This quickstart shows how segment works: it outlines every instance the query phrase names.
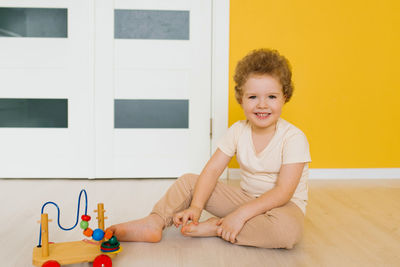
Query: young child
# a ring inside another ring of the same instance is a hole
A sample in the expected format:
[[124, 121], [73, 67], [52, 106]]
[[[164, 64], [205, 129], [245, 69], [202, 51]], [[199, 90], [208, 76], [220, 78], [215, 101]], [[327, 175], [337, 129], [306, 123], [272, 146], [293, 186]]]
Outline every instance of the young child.
[[[301, 239], [307, 196], [308, 161], [311, 162], [308, 142], [302, 131], [280, 117], [284, 104], [290, 100], [293, 90], [290, 65], [287, 59], [274, 50], [260, 49], [251, 52], [239, 62], [234, 75], [236, 98], [243, 109], [247, 121], [239, 121], [232, 125], [218, 144], [218, 148], [206, 165], [200, 175], [185, 174], [176, 181], [154, 207], [150, 215], [142, 219], [115, 225], [110, 227], [119, 240], [126, 241], [160, 242], [163, 228], [173, 225], [182, 227], [181, 231], [183, 235], [192, 237], [217, 236], [234, 244], [267, 248], [292, 248]], [[242, 179], [240, 188], [229, 186], [217, 180], [235, 154], [240, 165]], [[198, 222], [203, 209], [216, 216], [202, 222]]]

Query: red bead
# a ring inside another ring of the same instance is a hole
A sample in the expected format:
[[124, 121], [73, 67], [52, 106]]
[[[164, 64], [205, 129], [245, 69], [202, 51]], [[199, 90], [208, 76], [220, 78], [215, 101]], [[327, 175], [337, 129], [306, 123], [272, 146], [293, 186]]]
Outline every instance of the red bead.
[[110, 257], [106, 255], [103, 254], [96, 257], [93, 263], [93, 267], [112, 267], [112, 261]]
[[43, 267], [60, 267], [60, 265], [57, 261], [53, 260], [48, 260], [50, 261], [46, 261], [42, 266]]
[[91, 217], [88, 215], [82, 215], [81, 218], [83, 221], [90, 221]]

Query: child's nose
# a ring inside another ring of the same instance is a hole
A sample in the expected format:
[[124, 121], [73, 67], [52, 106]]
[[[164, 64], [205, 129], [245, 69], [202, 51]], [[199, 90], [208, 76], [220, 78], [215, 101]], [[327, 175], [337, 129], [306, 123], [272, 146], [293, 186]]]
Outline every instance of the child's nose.
[[258, 107], [261, 108], [265, 108], [269, 105], [268, 104], [266, 99], [260, 99], [260, 101], [258, 103]]

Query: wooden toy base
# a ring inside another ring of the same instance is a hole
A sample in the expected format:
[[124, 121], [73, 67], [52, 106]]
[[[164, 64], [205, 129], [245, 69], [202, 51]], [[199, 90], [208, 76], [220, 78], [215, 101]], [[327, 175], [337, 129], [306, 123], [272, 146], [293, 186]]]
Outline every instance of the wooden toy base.
[[[54, 260], [63, 265], [86, 262], [93, 262], [97, 256], [105, 253], [101, 252], [100, 248], [100, 244], [94, 244], [83, 241], [76, 241], [72, 242], [68, 242], [58, 243], [49, 244], [49, 256], [46, 257], [42, 257], [42, 248], [34, 247], [33, 252], [33, 265], [40, 266], [47, 261]], [[114, 258], [117, 254], [107, 253], [106, 255], [110, 257], [110, 258]]]

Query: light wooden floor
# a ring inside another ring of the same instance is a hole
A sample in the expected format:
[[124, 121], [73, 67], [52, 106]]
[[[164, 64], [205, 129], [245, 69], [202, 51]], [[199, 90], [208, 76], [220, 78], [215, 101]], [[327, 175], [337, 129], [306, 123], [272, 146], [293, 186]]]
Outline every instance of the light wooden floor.
[[[293, 250], [275, 249], [264, 249], [236, 246], [217, 238], [190, 238], [181, 236], [178, 230], [169, 227], [164, 233], [163, 240], [158, 244], [135, 243], [122, 243], [124, 251], [113, 260], [114, 267], [144, 266], [269, 266], [400, 266], [400, 180], [310, 180], [309, 204], [306, 218], [304, 238]], [[98, 202], [105, 202], [106, 215], [111, 219], [106, 221], [106, 225], [141, 217], [147, 214], [160, 195], [166, 190], [173, 180], [107, 180], [101, 181], [73, 180], [0, 180], [0, 236], [2, 245], [0, 251], [1, 260], [0, 267], [18, 267], [31, 266], [32, 249], [37, 243], [39, 226], [35, 221], [39, 219], [41, 206], [47, 201], [55, 201], [61, 206], [61, 223], [67, 228], [75, 223], [77, 196], [81, 188], [87, 188], [89, 200], [89, 214], [93, 214], [93, 210]], [[49, 228], [51, 241], [60, 242], [84, 239], [80, 229], [67, 232], [60, 231], [54, 221]], [[46, 208], [50, 218], [56, 219], [56, 209]], [[91, 266], [88, 263], [72, 265], [76, 267]]]

